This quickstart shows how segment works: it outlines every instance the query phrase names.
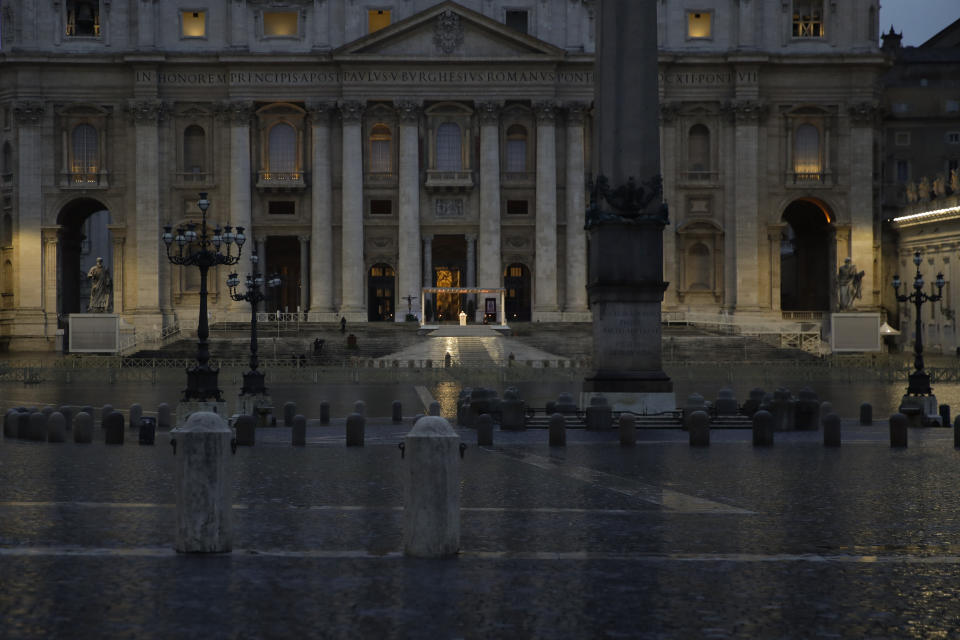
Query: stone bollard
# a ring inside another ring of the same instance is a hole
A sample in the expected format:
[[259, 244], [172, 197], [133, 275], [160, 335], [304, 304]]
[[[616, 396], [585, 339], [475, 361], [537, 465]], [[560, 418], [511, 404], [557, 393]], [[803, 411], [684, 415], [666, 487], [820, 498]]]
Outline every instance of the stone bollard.
[[283, 418], [285, 427], [293, 427], [293, 420], [296, 414], [296, 403], [292, 402], [286, 402], [283, 406]]
[[16, 438], [23, 440], [28, 439], [30, 434], [30, 417], [33, 412], [29, 410], [25, 410], [18, 413], [17, 434]]
[[682, 426], [686, 431], [689, 427], [690, 417], [694, 412], [699, 411], [705, 412], [708, 410], [705, 399], [701, 394], [693, 393], [688, 396], [683, 411], [683, 415]]
[[92, 417], [89, 413], [82, 411], [75, 416], [74, 421], [74, 443], [87, 444], [92, 443], [93, 437], [93, 421]]
[[954, 430], [954, 448], [960, 448], [960, 416], [957, 416], [954, 422], [953, 428]]
[[255, 446], [256, 419], [251, 416], [239, 416], [234, 424], [236, 432], [236, 444], [239, 446]]
[[556, 401], [555, 410], [557, 412], [566, 415], [574, 415], [578, 412], [578, 407], [573, 398], [572, 393], [564, 392], [559, 394]]
[[626, 447], [631, 447], [636, 445], [636, 433], [635, 418], [633, 414], [625, 413], [621, 413], [618, 426], [620, 445]]
[[841, 447], [841, 420], [839, 416], [833, 412], [823, 417], [823, 443], [825, 447]]
[[772, 446], [774, 443], [773, 415], [769, 412], [764, 410], [758, 410], [753, 416], [753, 446]]
[[189, 416], [185, 425], [171, 431], [171, 442], [176, 460], [175, 482], [176, 494], [176, 551], [182, 553], [223, 553], [232, 551], [232, 471], [231, 450], [235, 444], [230, 427], [219, 415], [211, 412], [195, 412]]
[[439, 402], [434, 401], [429, 404], [428, 413], [429, 415], [435, 417], [440, 417], [441, 413], [441, 407]]
[[865, 402], [860, 405], [859, 422], [860, 426], [871, 426], [873, 422], [872, 413], [872, 406], [869, 402]]
[[428, 416], [418, 420], [404, 439], [402, 449], [405, 467], [403, 529], [403, 546], [405, 555], [420, 557], [440, 557], [456, 554], [459, 549], [460, 533], [460, 459], [462, 448], [459, 437], [447, 421], [440, 416]]
[[612, 428], [612, 408], [608, 403], [606, 396], [598, 395], [590, 398], [590, 404], [585, 411], [585, 422], [587, 430], [606, 430]]
[[154, 445], [156, 434], [156, 419], [152, 417], [141, 417], [138, 429], [138, 444], [143, 445]]
[[773, 416], [774, 431], [789, 431], [795, 428], [795, 402], [788, 388], [777, 388], [774, 393], [770, 411]]
[[417, 421], [426, 416], [424, 415], [426, 414], [418, 413], [413, 417], [412, 424], [412, 425], [416, 425]]
[[816, 393], [808, 387], [805, 387], [799, 391], [797, 400], [794, 406], [794, 425], [797, 430], [815, 430], [819, 429], [821, 420], [820, 408], [820, 404]]
[[492, 417], [488, 414], [483, 414], [478, 416], [475, 424], [477, 432], [477, 446], [493, 446], [493, 422]]
[[760, 388], [754, 388], [749, 393], [749, 398], [744, 404], [742, 410], [743, 414], [749, 417], [752, 417], [760, 407], [766, 394], [764, 390]]
[[526, 427], [526, 403], [519, 398], [519, 394], [516, 389], [511, 387], [504, 391], [503, 398], [500, 405], [501, 417], [501, 430], [524, 430]]
[[50, 405], [45, 405], [41, 411], [47, 418], [55, 411], [54, 407]]
[[171, 411], [169, 405], [166, 403], [159, 403], [157, 411], [157, 428], [162, 430], [165, 429], [169, 430], [171, 427]]
[[113, 444], [122, 445], [124, 442], [124, 419], [123, 415], [115, 411], [111, 411], [107, 416], [103, 423], [103, 427], [105, 431], [105, 444]]
[[560, 413], [553, 413], [549, 419], [549, 446], [566, 446], [566, 423], [564, 415]]
[[364, 417], [366, 417], [366, 405], [364, 401], [357, 400], [354, 404], [354, 413]]
[[725, 388], [720, 390], [714, 404], [717, 415], [722, 417], [735, 416], [739, 414], [739, 406], [735, 397], [732, 389]]
[[890, 443], [891, 448], [906, 448], [908, 445], [908, 431], [909, 419], [903, 413], [896, 413], [891, 415], [889, 421]]
[[143, 414], [142, 407], [140, 404], [136, 403], [130, 406], [128, 413], [128, 418], [129, 422], [128, 427], [130, 429], [138, 429], [140, 425], [140, 421]]
[[64, 405], [58, 408], [58, 412], [64, 416], [65, 422], [65, 431], [71, 431], [73, 427], [72, 428], [72, 423], [74, 412], [72, 406]]
[[710, 434], [709, 417], [707, 413], [703, 411], [696, 411], [691, 414], [688, 427], [689, 435], [689, 445], [695, 447], [708, 447], [710, 443]]
[[357, 412], [347, 417], [346, 424], [346, 447], [356, 446], [363, 447], [365, 438], [365, 417]]
[[291, 437], [292, 446], [306, 446], [306, 417], [300, 414], [298, 414], [294, 417]]
[[41, 442], [46, 441], [46, 430], [47, 416], [40, 412], [34, 412], [29, 415], [29, 425], [27, 435], [27, 439], [31, 441], [37, 441]]
[[4, 419], [4, 438], [16, 438], [17, 436], [19, 418], [17, 410], [11, 409], [6, 412]]
[[64, 443], [66, 438], [65, 418], [60, 412], [54, 411], [47, 418], [47, 426], [46, 441], [52, 443]]
[[114, 407], [110, 404], [104, 404], [101, 409], [101, 428], [106, 428], [106, 423], [107, 417], [114, 412]]
[[326, 401], [322, 401], [320, 405], [320, 425], [329, 425], [330, 421], [330, 404]]
[[402, 403], [399, 401], [394, 401], [392, 404], [392, 422], [395, 424], [402, 422]]
[[940, 404], [939, 407], [939, 414], [941, 418], [941, 426], [945, 427], [949, 427], [951, 423], [950, 418], [950, 406], [947, 404]]
[[95, 416], [95, 414], [94, 407], [90, 405], [86, 405], [81, 408], [81, 412], [85, 412], [92, 417], [91, 418], [92, 420]]

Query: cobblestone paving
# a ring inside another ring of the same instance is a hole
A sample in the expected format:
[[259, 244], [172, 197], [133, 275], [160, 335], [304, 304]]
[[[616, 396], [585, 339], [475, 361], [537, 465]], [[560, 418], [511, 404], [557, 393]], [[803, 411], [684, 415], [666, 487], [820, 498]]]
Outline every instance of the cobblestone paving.
[[714, 431], [709, 449], [691, 449], [682, 431], [642, 430], [637, 447], [621, 449], [613, 432], [570, 431], [567, 448], [549, 448], [546, 431], [496, 432], [494, 447], [476, 447], [474, 431], [460, 432], [469, 447], [463, 460], [461, 555], [447, 560], [416, 560], [401, 556], [403, 462], [396, 445], [410, 427], [373, 419], [364, 448], [344, 448], [343, 424], [308, 428], [308, 447], [289, 447], [290, 429], [260, 429], [256, 447], [238, 449], [234, 463], [234, 553], [222, 556], [178, 556], [173, 550], [173, 456], [165, 432], [153, 447], [94, 445], [44, 444], [5, 440], [0, 446], [0, 635], [8, 638], [265, 638], [288, 637], [400, 638], [956, 638], [960, 615], [955, 589], [960, 572], [960, 457], [948, 429], [912, 430], [907, 450], [890, 449], [885, 425], [861, 428], [845, 422], [843, 448], [824, 449], [818, 432], [779, 434], [772, 449], [752, 448], [747, 430]]

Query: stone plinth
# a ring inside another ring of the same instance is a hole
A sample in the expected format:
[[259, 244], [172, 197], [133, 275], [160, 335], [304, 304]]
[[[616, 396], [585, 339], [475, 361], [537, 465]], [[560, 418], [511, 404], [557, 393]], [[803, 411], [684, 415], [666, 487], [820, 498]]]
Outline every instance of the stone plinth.
[[411, 431], [405, 437], [405, 469], [403, 531], [404, 551], [406, 555], [425, 557], [440, 557], [454, 554], [459, 550], [460, 534], [460, 438], [444, 418], [428, 416], [418, 420]]
[[227, 415], [227, 406], [225, 401], [182, 401], [178, 403], [176, 414], [176, 427], [181, 427], [185, 425], [192, 414], [198, 412], [206, 412], [215, 413], [226, 421]]

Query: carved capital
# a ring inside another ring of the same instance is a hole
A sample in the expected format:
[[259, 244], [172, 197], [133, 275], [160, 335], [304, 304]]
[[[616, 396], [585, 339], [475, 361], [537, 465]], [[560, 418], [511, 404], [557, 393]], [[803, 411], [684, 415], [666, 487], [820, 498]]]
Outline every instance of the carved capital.
[[36, 101], [19, 101], [14, 104], [13, 111], [17, 125], [34, 125], [39, 124], [44, 112], [44, 106], [42, 102]]
[[499, 124], [502, 107], [501, 103], [493, 101], [476, 102], [476, 110], [481, 126], [486, 125], [493, 125], [495, 126]]
[[662, 102], [659, 106], [659, 117], [661, 122], [666, 123], [673, 122], [679, 114], [680, 110], [679, 104], [672, 102]]
[[879, 123], [881, 113], [878, 105], [868, 102], [863, 102], [852, 105], [847, 109], [852, 122], [859, 125], [873, 126]]
[[216, 109], [216, 114], [219, 119], [231, 125], [249, 125], [255, 111], [252, 102], [242, 101], [236, 102], [225, 102], [218, 105]]
[[565, 104], [566, 113], [566, 117], [568, 125], [581, 125], [584, 123], [586, 115], [589, 109], [589, 104], [582, 102], [569, 102]]
[[306, 109], [311, 120], [315, 124], [328, 124], [337, 107], [335, 102], [311, 102], [306, 104]]
[[152, 124], [156, 125], [163, 117], [166, 111], [166, 108], [163, 102], [156, 100], [132, 100], [128, 102], [126, 110], [129, 118], [135, 124]]
[[411, 100], [400, 100], [395, 102], [394, 106], [401, 123], [414, 124], [418, 124], [422, 111], [422, 106], [419, 102]]
[[358, 101], [344, 101], [339, 104], [339, 109], [342, 121], [345, 123], [359, 124], [363, 116], [365, 109], [365, 105]]
[[533, 103], [533, 109], [538, 123], [554, 123], [556, 118], [558, 107], [553, 101], [541, 101]]
[[726, 104], [724, 109], [733, 119], [736, 123], [753, 124], [757, 123], [764, 119], [768, 112], [768, 106], [760, 102], [749, 100], [742, 100], [740, 101], [733, 101]]

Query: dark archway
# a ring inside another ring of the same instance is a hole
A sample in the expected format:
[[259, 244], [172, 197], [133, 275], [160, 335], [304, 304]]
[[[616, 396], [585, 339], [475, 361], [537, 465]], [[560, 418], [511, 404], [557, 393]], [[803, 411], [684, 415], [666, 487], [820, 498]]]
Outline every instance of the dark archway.
[[280, 311], [284, 313], [290, 313], [297, 312], [302, 305], [301, 299], [300, 240], [294, 236], [268, 236], [265, 242], [266, 261], [265, 272], [270, 275], [279, 274], [281, 278], [281, 287], [266, 295], [265, 308], [269, 311]]
[[386, 264], [380, 263], [372, 266], [368, 273], [368, 321], [390, 321], [394, 319], [395, 311], [394, 295], [395, 291], [395, 273], [394, 268]]
[[[68, 314], [86, 312], [90, 287], [85, 274], [101, 256], [108, 271], [114, 273], [110, 235], [107, 225], [111, 222], [110, 213], [101, 201], [83, 196], [68, 203], [58, 213], [57, 222], [60, 227], [58, 238], [58, 314], [62, 325]], [[113, 307], [113, 295], [109, 309], [116, 311]]]
[[532, 297], [531, 284], [531, 275], [528, 267], [520, 263], [514, 263], [507, 266], [504, 275], [504, 288], [506, 289], [505, 310], [507, 321], [519, 321], [523, 322], [531, 320], [531, 301]]
[[781, 243], [781, 309], [787, 311], [829, 311], [831, 302], [831, 285], [833, 276], [831, 244], [834, 240], [833, 217], [827, 206], [816, 200], [796, 200], [784, 210], [783, 219], [786, 224]]

